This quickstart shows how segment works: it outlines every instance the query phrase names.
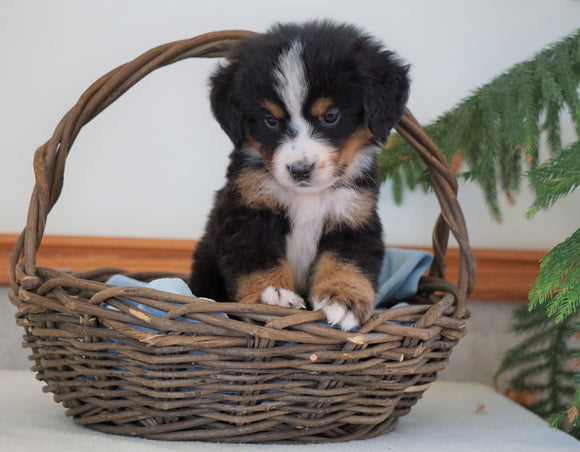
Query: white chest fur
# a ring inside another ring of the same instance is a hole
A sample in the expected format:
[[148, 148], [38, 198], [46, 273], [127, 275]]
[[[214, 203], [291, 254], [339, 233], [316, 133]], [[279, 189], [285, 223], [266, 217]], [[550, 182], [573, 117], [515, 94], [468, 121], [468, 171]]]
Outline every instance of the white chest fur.
[[321, 193], [312, 194], [292, 193], [287, 200], [287, 207], [291, 222], [291, 230], [286, 239], [286, 256], [294, 277], [295, 288], [299, 292], [305, 288], [311, 265], [318, 251], [318, 245], [326, 222], [335, 223], [349, 223], [360, 214], [360, 205], [365, 203], [358, 191], [347, 188], [325, 190]]

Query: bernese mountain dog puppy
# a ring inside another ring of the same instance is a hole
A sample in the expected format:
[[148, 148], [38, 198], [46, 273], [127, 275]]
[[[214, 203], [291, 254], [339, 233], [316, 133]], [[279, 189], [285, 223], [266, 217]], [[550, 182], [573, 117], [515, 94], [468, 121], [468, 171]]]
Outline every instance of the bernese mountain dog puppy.
[[354, 27], [325, 21], [275, 25], [269, 32], [246, 39], [236, 44], [227, 60], [211, 77], [211, 106], [215, 117], [235, 146], [231, 154], [224, 187], [217, 192], [204, 234], [196, 247], [189, 285], [196, 296], [243, 303], [262, 303], [290, 307], [306, 307], [323, 310], [329, 323], [350, 331], [366, 322], [371, 314], [384, 251], [381, 222], [376, 210], [379, 188], [376, 153], [404, 112], [409, 90], [408, 67], [372, 38]]

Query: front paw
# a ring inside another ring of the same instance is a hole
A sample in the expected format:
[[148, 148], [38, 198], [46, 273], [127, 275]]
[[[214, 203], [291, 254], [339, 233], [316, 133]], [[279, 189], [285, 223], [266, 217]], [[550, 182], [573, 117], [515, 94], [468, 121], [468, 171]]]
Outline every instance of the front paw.
[[293, 291], [285, 289], [277, 289], [272, 286], [268, 286], [262, 293], [260, 297], [260, 302], [264, 304], [293, 308], [300, 309], [305, 309], [305, 304], [303, 299]]
[[370, 318], [372, 311], [372, 303], [360, 300], [356, 301], [326, 296], [320, 299], [311, 299], [313, 310], [321, 310], [326, 314], [328, 324], [339, 326], [343, 331], [350, 331], [357, 328], [364, 323]]
[[344, 330], [348, 331], [358, 327], [368, 321], [372, 313], [375, 292], [371, 281], [354, 263], [346, 261], [337, 254], [328, 252], [321, 255], [316, 266], [309, 298], [313, 309], [317, 310], [321, 309], [326, 315], [328, 322], [332, 325], [337, 325]]

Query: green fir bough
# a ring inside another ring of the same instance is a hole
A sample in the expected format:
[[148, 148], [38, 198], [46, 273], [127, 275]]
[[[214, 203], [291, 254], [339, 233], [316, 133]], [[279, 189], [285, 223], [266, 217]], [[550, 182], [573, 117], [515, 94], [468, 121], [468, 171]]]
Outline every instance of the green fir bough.
[[[487, 84], [474, 91], [472, 95], [444, 114], [433, 123], [424, 127], [428, 134], [442, 150], [450, 162], [456, 156], [461, 156], [467, 170], [459, 175], [477, 183], [481, 186], [492, 215], [499, 220], [501, 216], [498, 200], [499, 189], [509, 196], [517, 192], [526, 170], [536, 168], [539, 163], [539, 145], [541, 132], [546, 132], [548, 145], [555, 156], [561, 149], [560, 119], [564, 109], [569, 112], [576, 130], [580, 135], [580, 95], [578, 88], [580, 81], [580, 30], [531, 58], [516, 65]], [[399, 135], [394, 135], [391, 141], [379, 155], [381, 177], [392, 181], [395, 200], [401, 203], [404, 185], [412, 189], [418, 186], [428, 189], [429, 182], [424, 165], [409, 145]]]
[[558, 199], [567, 195], [576, 189], [580, 184], [580, 141], [576, 141], [573, 145], [566, 149], [562, 150], [557, 156], [546, 163], [539, 166], [535, 169], [527, 174], [530, 184], [534, 189], [536, 193], [536, 199], [529, 210], [527, 214], [529, 220], [541, 209], [546, 209], [552, 206]]
[[514, 311], [512, 329], [523, 337], [522, 341], [513, 348], [507, 351], [495, 376], [496, 379], [505, 374], [508, 378], [507, 385], [511, 391], [533, 394], [534, 398], [526, 407], [543, 418], [549, 419], [556, 413], [567, 412], [569, 400], [574, 396], [577, 386], [574, 380], [574, 373], [571, 369], [570, 357], [580, 351], [569, 346], [570, 337], [579, 330], [576, 322], [580, 320], [578, 316], [571, 316], [558, 323], [554, 322], [541, 307], [530, 312], [524, 305]]
[[[575, 313], [580, 306], [580, 227], [561, 243], [556, 246], [541, 260], [539, 273], [536, 281], [529, 295], [531, 309], [542, 303], [547, 303], [547, 314], [554, 317], [557, 322], [561, 321]], [[563, 151], [555, 158], [529, 172], [528, 177], [536, 192], [536, 199], [527, 214], [528, 218], [532, 218], [538, 210], [548, 208], [560, 198], [574, 191], [580, 184], [580, 142], [577, 142], [569, 148]]]
[[[540, 271], [529, 295], [529, 309], [532, 313], [539, 312], [550, 322], [555, 322], [554, 327], [566, 328], [569, 323], [574, 324], [578, 332], [578, 323], [572, 323], [578, 320], [578, 312], [580, 308], [580, 228], [556, 246], [540, 261]], [[533, 217], [538, 210], [548, 208], [560, 198], [574, 191], [580, 184], [580, 142], [577, 142], [569, 148], [563, 151], [555, 158], [531, 171], [528, 175], [529, 179], [537, 194], [535, 202], [528, 211], [528, 218]], [[552, 425], [556, 427], [564, 427], [580, 439], [580, 374], [570, 377], [570, 382], [576, 385], [576, 394], [567, 406], [553, 411]], [[567, 362], [580, 356], [577, 350], [568, 356], [556, 354], [553, 361], [561, 359]], [[529, 357], [521, 356], [523, 365]]]
[[[531, 58], [516, 65], [479, 89], [452, 109], [424, 128], [456, 168], [467, 168], [459, 176], [479, 183], [491, 213], [497, 220], [502, 219], [498, 200], [500, 191], [511, 197], [519, 190], [522, 179], [527, 178], [537, 197], [526, 215], [531, 219], [540, 210], [549, 208], [559, 199], [570, 194], [580, 185], [580, 140], [562, 150], [561, 129], [561, 114], [567, 110], [580, 137], [580, 30]], [[529, 295], [530, 305], [514, 312], [514, 330], [523, 337], [522, 343], [507, 352], [496, 375], [510, 374], [508, 385], [510, 391], [533, 396], [535, 400], [526, 407], [546, 418], [552, 417], [553, 426], [565, 424], [568, 430], [580, 438], [580, 374], [574, 375], [573, 358], [580, 358], [580, 351], [569, 347], [572, 336], [579, 338], [580, 302], [580, 228], [549, 252], [540, 262], [540, 272]], [[401, 137], [395, 135], [379, 155], [379, 165], [382, 178], [392, 180], [394, 199], [401, 203], [405, 186], [414, 189], [419, 186], [428, 189], [430, 180], [419, 157]], [[539, 153], [541, 137], [545, 137], [552, 159], [541, 164]]]

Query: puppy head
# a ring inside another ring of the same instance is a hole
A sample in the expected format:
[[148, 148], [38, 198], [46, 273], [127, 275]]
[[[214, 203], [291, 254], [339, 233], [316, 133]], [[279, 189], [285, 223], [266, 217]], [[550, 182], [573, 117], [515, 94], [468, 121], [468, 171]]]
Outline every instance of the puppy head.
[[399, 61], [392, 52], [385, 50], [371, 38], [353, 27], [323, 22], [314, 22], [303, 25], [278, 25], [265, 34], [245, 40], [237, 45], [225, 66], [221, 66], [212, 76], [211, 105], [215, 116], [238, 150], [261, 162], [279, 184], [296, 191], [316, 192], [357, 175], [374, 161], [376, 145], [385, 142], [392, 128], [399, 120], [404, 110], [409, 91], [408, 68]]

